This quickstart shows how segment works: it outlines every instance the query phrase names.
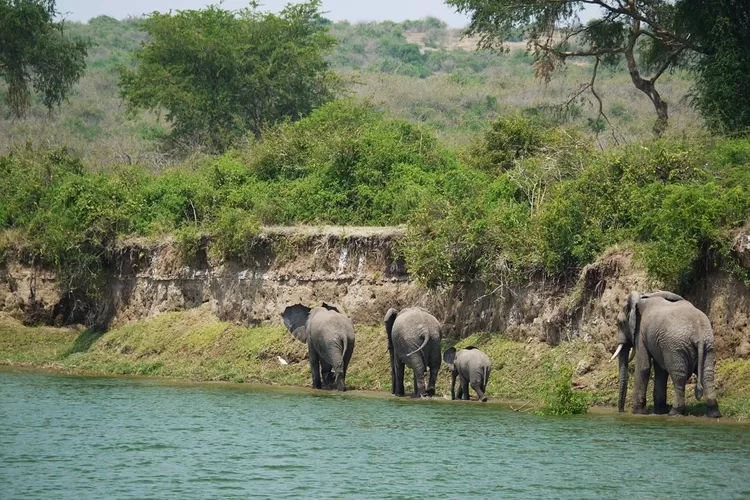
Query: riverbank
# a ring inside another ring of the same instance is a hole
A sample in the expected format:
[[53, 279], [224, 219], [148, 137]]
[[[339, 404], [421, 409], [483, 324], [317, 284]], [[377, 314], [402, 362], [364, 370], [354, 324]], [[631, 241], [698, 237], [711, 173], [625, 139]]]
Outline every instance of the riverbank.
[[[248, 328], [220, 321], [205, 306], [185, 311], [165, 313], [151, 318], [127, 323], [100, 335], [76, 328], [27, 327], [8, 316], [0, 314], [0, 364], [42, 368], [71, 373], [157, 376], [189, 380], [306, 387], [310, 382], [305, 346], [292, 338], [282, 326], [264, 326]], [[456, 346], [474, 345], [486, 351], [493, 361], [493, 371], [488, 391], [489, 398], [528, 402], [527, 408], [542, 405], [548, 377], [564, 362], [574, 367], [573, 384], [576, 390], [585, 392], [592, 406], [611, 406], [616, 403], [617, 366], [609, 363], [609, 353], [603, 344], [574, 340], [554, 347], [534, 339], [523, 341], [508, 340], [501, 335], [475, 334], [458, 342]], [[383, 326], [356, 325], [357, 343], [346, 383], [354, 390], [386, 392], [390, 390], [389, 367], [385, 347]], [[717, 381], [722, 414], [741, 420], [750, 419], [750, 360], [726, 359], [718, 362]], [[440, 396], [450, 394], [450, 375], [445, 367], [438, 378], [437, 391]], [[699, 415], [703, 406], [692, 398], [692, 387], [688, 387], [688, 405]], [[444, 348], [454, 344], [455, 340], [444, 340]], [[277, 357], [283, 358], [289, 364], [282, 366]]]

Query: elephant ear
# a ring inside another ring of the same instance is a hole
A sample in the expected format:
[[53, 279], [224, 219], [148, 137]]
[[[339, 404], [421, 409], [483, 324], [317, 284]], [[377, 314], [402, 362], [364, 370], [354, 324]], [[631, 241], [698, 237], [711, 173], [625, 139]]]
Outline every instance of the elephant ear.
[[392, 335], [392, 331], [393, 325], [398, 315], [399, 311], [391, 307], [387, 312], [385, 316], [384, 320], [388, 341], [388, 349], [393, 351]]
[[655, 291], [657, 292], [650, 293], [642, 296], [641, 298], [646, 298], [659, 297], [663, 298], [668, 301], [672, 302], [676, 302], [681, 301], [685, 299], [679, 295], [668, 291]]
[[642, 297], [639, 292], [634, 291], [629, 294], [627, 303], [628, 313], [628, 323], [631, 334], [633, 338], [634, 346], [637, 346], [636, 338], [638, 334], [638, 331], [640, 316], [638, 309], [638, 303]]
[[452, 367], [453, 363], [454, 363], [456, 354], [456, 350], [455, 347], [451, 347], [445, 351], [444, 356], [443, 354], [443, 359], [448, 365]]
[[303, 343], [307, 343], [308, 337], [306, 329], [306, 323], [311, 309], [301, 304], [297, 304], [292, 306], [287, 307], [282, 314], [285, 326], [289, 329], [293, 336]]
[[326, 304], [328, 303], [323, 302], [322, 305], [322, 307], [328, 310], [338, 312], [336, 313], [340, 313], [339, 309], [332, 305]]

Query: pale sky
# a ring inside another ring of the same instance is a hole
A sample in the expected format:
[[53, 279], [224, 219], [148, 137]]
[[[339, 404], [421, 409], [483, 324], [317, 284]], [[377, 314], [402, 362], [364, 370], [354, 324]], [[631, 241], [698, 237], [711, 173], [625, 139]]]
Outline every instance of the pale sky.
[[[348, 20], [353, 22], [390, 20], [398, 22], [409, 19], [414, 20], [432, 16], [442, 20], [452, 27], [463, 27], [468, 24], [468, 18], [457, 14], [441, 0], [322, 0], [322, 10], [329, 12], [324, 16], [335, 21]], [[155, 11], [166, 12], [172, 10], [198, 9], [220, 2], [208, 0], [133, 0], [117, 1], [95, 0], [57, 0], [57, 7], [65, 19], [76, 21], [86, 21], [99, 15], [107, 15], [121, 20], [129, 16], [138, 16]], [[291, 1], [287, 0], [261, 0], [263, 10], [276, 12]], [[249, 6], [247, 0], [225, 0], [220, 4], [226, 9], [233, 10]]]

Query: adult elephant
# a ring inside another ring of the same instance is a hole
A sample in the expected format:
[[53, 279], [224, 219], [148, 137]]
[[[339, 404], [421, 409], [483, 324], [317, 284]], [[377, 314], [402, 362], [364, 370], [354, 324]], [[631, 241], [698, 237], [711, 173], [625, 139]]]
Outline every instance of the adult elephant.
[[[449, 348], [444, 354], [443, 359], [448, 364], [452, 374], [451, 381], [451, 400], [459, 399], [470, 400], [469, 389], [470, 386], [477, 394], [478, 399], [483, 402], [488, 401], [485, 392], [491, 370], [491, 362], [488, 356], [482, 351], [473, 346], [470, 346], [458, 351], [453, 347]], [[455, 391], [455, 385], [457, 377], [460, 377], [460, 382], [458, 394]]]
[[346, 391], [346, 385], [345, 381], [348, 367], [353, 351], [355, 343], [355, 337], [353, 325], [350, 319], [339, 312], [337, 308], [324, 303], [321, 307], [310, 308], [300, 304], [287, 307], [282, 314], [285, 325], [296, 339], [307, 344], [313, 387], [317, 389], [324, 388], [321, 379], [321, 369], [323, 381], [326, 386], [333, 386], [340, 391]]
[[[387, 311], [385, 318], [385, 326], [387, 334], [391, 368], [392, 393], [398, 396], [405, 396], [404, 381], [404, 374], [405, 366], [409, 366], [413, 370], [414, 382], [414, 397], [434, 396], [437, 376], [441, 362], [441, 340], [440, 325], [437, 319], [424, 309], [417, 307], [412, 307], [399, 311], [392, 308]], [[425, 388], [425, 373], [429, 367], [429, 381]]]
[[611, 360], [619, 356], [619, 389], [618, 410], [623, 412], [627, 390], [629, 354], [631, 349], [635, 349], [635, 360], [633, 413], [646, 413], [646, 393], [652, 365], [654, 369], [654, 413], [663, 414], [668, 412], [666, 393], [668, 376], [672, 379], [674, 390], [674, 400], [670, 415], [685, 414], [685, 385], [694, 372], [697, 376], [695, 395], [698, 400], [705, 394], [709, 417], [720, 417], [715, 391], [714, 377], [715, 371], [715, 352], [713, 331], [706, 315], [680, 296], [669, 292], [659, 292], [643, 295], [638, 292], [631, 292], [618, 316], [618, 346]]

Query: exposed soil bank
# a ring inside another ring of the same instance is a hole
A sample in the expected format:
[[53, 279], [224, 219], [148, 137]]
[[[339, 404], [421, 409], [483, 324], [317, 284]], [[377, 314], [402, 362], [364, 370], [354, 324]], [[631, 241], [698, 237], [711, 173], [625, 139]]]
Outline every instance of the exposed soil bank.
[[[54, 273], [9, 255], [0, 266], [0, 310], [28, 324], [53, 324], [86, 323], [104, 329], [167, 312], [187, 310], [207, 304], [218, 319], [246, 326], [280, 325], [283, 308], [292, 303], [314, 304], [324, 301], [337, 304], [359, 325], [380, 325], [387, 308], [420, 305], [432, 311], [442, 323], [447, 336], [462, 338], [476, 332], [496, 332], [513, 339], [535, 338], [554, 345], [579, 338], [588, 343], [601, 343], [608, 351], [615, 348], [615, 318], [628, 291], [658, 288], [634, 262], [630, 251], [613, 249], [584, 269], [577, 284], [566, 286], [540, 278], [521, 285], [502, 288], [489, 295], [483, 283], [461, 283], [446, 291], [427, 291], [410, 280], [403, 261], [398, 258], [397, 243], [404, 230], [397, 228], [315, 227], [265, 228], [262, 234], [249, 243], [247, 257], [241, 262], [216, 256], [210, 245], [185, 259], [175, 242], [128, 241], [121, 246], [111, 266], [111, 276], [102, 296], [94, 301], [66, 295]], [[719, 271], [708, 274], [699, 287], [686, 297], [707, 313], [715, 329], [719, 358], [750, 358], [750, 287]], [[750, 233], [742, 233], [735, 239], [735, 252], [750, 263]]]
[[[10, 255], [0, 267], [0, 363], [29, 363], [73, 371], [155, 375], [200, 380], [221, 380], [309, 386], [305, 347], [292, 339], [281, 325], [281, 312], [289, 303], [335, 303], [356, 322], [357, 345], [348, 383], [358, 389], [388, 390], [390, 384], [382, 321], [387, 308], [420, 305], [429, 309], [444, 323], [444, 336], [485, 349], [496, 364], [490, 396], [535, 401], [546, 379], [545, 362], [570, 362], [576, 370], [574, 386], [589, 393], [593, 402], [612, 404], [616, 396], [617, 367], [606, 362], [616, 343], [615, 318], [629, 290], [655, 290], [627, 249], [612, 249], [583, 271], [577, 283], [568, 287], [540, 279], [488, 293], [482, 283], [462, 283], [446, 291], [428, 291], [410, 280], [403, 261], [398, 258], [397, 243], [404, 231], [399, 228], [267, 228], [249, 244], [247, 256], [242, 262], [221, 258], [210, 245], [185, 259], [175, 242], [129, 241], [119, 249], [103, 296], [95, 300], [66, 295], [55, 273]], [[715, 330], [719, 361], [718, 383], [724, 413], [750, 416], [750, 289], [726, 273], [712, 271], [687, 298], [708, 314]], [[83, 328], [26, 328], [22, 324], [64, 325], [72, 322], [98, 326], [103, 335]], [[741, 259], [750, 255], [750, 234], [739, 234], [734, 247]], [[448, 394], [448, 373], [441, 377], [440, 390]], [[280, 367], [276, 355], [290, 361], [290, 366]]]

